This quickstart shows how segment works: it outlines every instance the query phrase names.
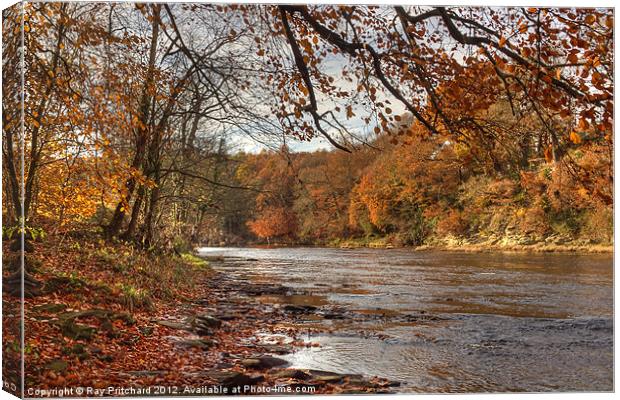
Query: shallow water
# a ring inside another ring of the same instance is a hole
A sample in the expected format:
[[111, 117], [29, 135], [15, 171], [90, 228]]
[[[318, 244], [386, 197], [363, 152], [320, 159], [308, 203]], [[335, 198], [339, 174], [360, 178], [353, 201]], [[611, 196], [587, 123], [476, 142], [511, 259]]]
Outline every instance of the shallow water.
[[[403, 381], [401, 390], [426, 392], [585, 391], [613, 391], [613, 259], [611, 255], [539, 254], [425, 252], [397, 249], [249, 248], [204, 248], [199, 251], [207, 256], [224, 256], [224, 261], [215, 266], [241, 279], [282, 284], [303, 295], [263, 296], [257, 300], [264, 302], [343, 308], [357, 317], [336, 320], [308, 317], [307, 325], [334, 329], [330, 334], [307, 334], [306, 340], [321, 344], [286, 356], [294, 367], [328, 370], [341, 373], [357, 373]], [[408, 317], [412, 315], [437, 317], [428, 320]]]

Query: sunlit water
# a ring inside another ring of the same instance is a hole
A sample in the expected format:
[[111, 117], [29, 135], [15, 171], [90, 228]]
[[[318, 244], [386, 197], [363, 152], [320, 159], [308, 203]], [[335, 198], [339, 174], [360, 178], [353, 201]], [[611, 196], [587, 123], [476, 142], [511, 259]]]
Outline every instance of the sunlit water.
[[[611, 255], [585, 255], [424, 252], [397, 249], [251, 248], [204, 248], [199, 251], [207, 256], [224, 256], [224, 262], [215, 263], [216, 268], [243, 279], [280, 283], [306, 295], [286, 298], [260, 298], [259, 301], [341, 307], [353, 313], [369, 317], [338, 320], [317, 320], [309, 317], [308, 325], [334, 328], [334, 334], [307, 335], [307, 341], [320, 343], [320, 347], [311, 347], [287, 356], [294, 367], [378, 376], [403, 382], [402, 390], [427, 392], [500, 391], [609, 391], [613, 389], [613, 259]], [[410, 321], [397, 317], [422, 314], [440, 317], [437, 321]]]

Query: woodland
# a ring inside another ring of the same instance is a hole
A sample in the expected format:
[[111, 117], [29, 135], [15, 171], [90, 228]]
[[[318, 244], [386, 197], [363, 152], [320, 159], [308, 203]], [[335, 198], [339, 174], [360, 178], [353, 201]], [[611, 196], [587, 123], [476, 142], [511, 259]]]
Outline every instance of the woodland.
[[[159, 370], [172, 363], [179, 368], [168, 376], [134, 375], [133, 385], [192, 381], [188, 372], [216, 357], [208, 352], [180, 358], [173, 347], [160, 346], [168, 327], [146, 328], [141, 323], [170, 312], [182, 301], [206, 295], [203, 279], [213, 273], [206, 262], [190, 254], [196, 246], [293, 245], [362, 246], [521, 246], [549, 250], [610, 250], [613, 234], [613, 13], [611, 9], [300, 5], [26, 2], [3, 10], [2, 184], [4, 319], [17, 317], [22, 249], [25, 253], [26, 301], [26, 381], [53, 388], [67, 383], [98, 386], [107, 381], [127, 381], [127, 376], [102, 372], [108, 370]], [[18, 328], [7, 319], [3, 346], [5, 368], [18, 370]], [[233, 334], [220, 333], [217, 349], [234, 352], [239, 343]], [[330, 148], [298, 152], [298, 144], [318, 140]], [[252, 322], [237, 330], [237, 337], [252, 335]]]

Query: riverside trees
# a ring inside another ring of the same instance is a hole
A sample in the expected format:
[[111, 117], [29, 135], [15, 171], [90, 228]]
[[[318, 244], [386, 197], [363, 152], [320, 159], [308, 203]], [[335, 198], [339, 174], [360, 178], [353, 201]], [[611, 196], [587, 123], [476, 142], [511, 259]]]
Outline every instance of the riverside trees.
[[[17, 224], [20, 214], [28, 224], [51, 223], [55, 231], [89, 221], [100, 223], [108, 237], [121, 237], [147, 247], [170, 246], [171, 235], [183, 227], [189, 231], [199, 223], [218, 186], [231, 186], [222, 163], [226, 156], [226, 145], [222, 138], [231, 128], [246, 129], [243, 122], [252, 119], [257, 126], [263, 119], [254, 105], [261, 97], [247, 98], [243, 85], [249, 73], [237, 71], [247, 52], [243, 45], [233, 44], [243, 33], [231, 34], [227, 22], [206, 11], [199, 15], [172, 5], [152, 4], [113, 4], [25, 3], [23, 10], [17, 6], [4, 13], [4, 32], [19, 34], [23, 23], [25, 64], [24, 75], [24, 135], [20, 133], [21, 126], [19, 97], [21, 81], [19, 75], [6, 76], [5, 93], [15, 92], [14, 98], [8, 96], [3, 108], [5, 124], [3, 168], [7, 194], [4, 210]], [[5, 66], [17, 66], [21, 49], [17, 40], [4, 45]], [[25, 157], [24, 181], [20, 182], [20, 151]]]
[[[175, 236], [198, 239], [200, 227], [218, 225], [218, 213], [228, 214], [225, 226], [244, 227], [248, 221], [261, 236], [304, 236], [300, 232], [324, 232], [319, 235], [348, 235], [347, 215], [366, 215], [375, 230], [401, 229], [386, 220], [418, 219], [430, 200], [411, 188], [406, 195], [416, 197], [416, 207], [404, 206], [401, 189], [422, 180], [439, 187], [428, 164], [418, 170], [410, 159], [427, 150], [426, 158], [443, 148], [449, 173], [461, 183], [473, 175], [504, 176], [516, 181], [546, 162], [553, 167], [550, 175], [562, 173], [557, 198], [570, 191], [609, 207], [610, 203], [613, 89], [613, 13], [605, 9], [342, 6], [214, 5], [25, 3], [23, 15], [16, 7], [3, 14], [5, 33], [19, 33], [23, 22], [25, 71], [24, 134], [20, 135], [19, 95], [20, 77], [5, 75], [3, 166], [6, 193], [4, 211], [16, 224], [23, 213], [28, 224], [51, 223], [56, 231], [87, 221], [100, 223], [108, 237], [121, 237], [146, 247], [172, 246]], [[319, 135], [344, 152], [372, 154], [375, 136], [390, 135], [380, 147], [403, 146], [381, 161], [385, 168], [373, 173], [370, 165], [335, 161], [343, 155], [326, 156], [330, 170], [315, 171], [303, 156], [297, 171], [285, 173], [275, 168], [258, 180], [238, 174], [240, 164], [251, 157], [236, 157], [230, 149], [229, 137], [308, 139]], [[405, 207], [410, 211], [383, 220], [370, 199], [382, 198], [391, 209]], [[302, 191], [275, 199], [267, 175], [284, 176], [277, 183], [291, 191], [305, 181]], [[4, 65], [16, 65], [19, 55], [18, 41], [4, 42]], [[313, 182], [307, 171], [329, 178], [329, 189]], [[20, 150], [25, 155], [24, 182], [20, 182]], [[241, 209], [248, 204], [261, 210], [258, 215]], [[310, 213], [317, 219], [300, 221], [298, 216]], [[389, 168], [398, 170], [399, 178], [390, 180]], [[260, 223], [268, 216], [279, 223]], [[330, 209], [329, 217], [315, 210]], [[362, 208], [350, 211], [351, 201]]]

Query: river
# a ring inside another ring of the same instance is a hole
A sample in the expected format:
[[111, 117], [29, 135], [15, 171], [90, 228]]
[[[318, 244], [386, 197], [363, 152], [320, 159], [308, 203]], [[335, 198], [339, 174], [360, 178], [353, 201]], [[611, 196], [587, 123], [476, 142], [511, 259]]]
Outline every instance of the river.
[[[272, 304], [314, 305], [319, 312], [308, 316], [306, 326], [322, 328], [322, 333], [307, 332], [304, 339], [321, 346], [304, 348], [285, 357], [297, 368], [307, 368], [382, 377], [402, 382], [401, 392], [478, 392], [613, 391], [613, 255], [420, 252], [404, 249], [260, 248], [201, 248], [199, 253], [206, 256], [222, 256], [224, 260], [213, 264], [215, 268], [235, 277], [261, 282], [279, 283], [302, 295], [260, 297], [256, 300]], [[334, 310], [343, 310], [345, 318], [329, 316]]]

